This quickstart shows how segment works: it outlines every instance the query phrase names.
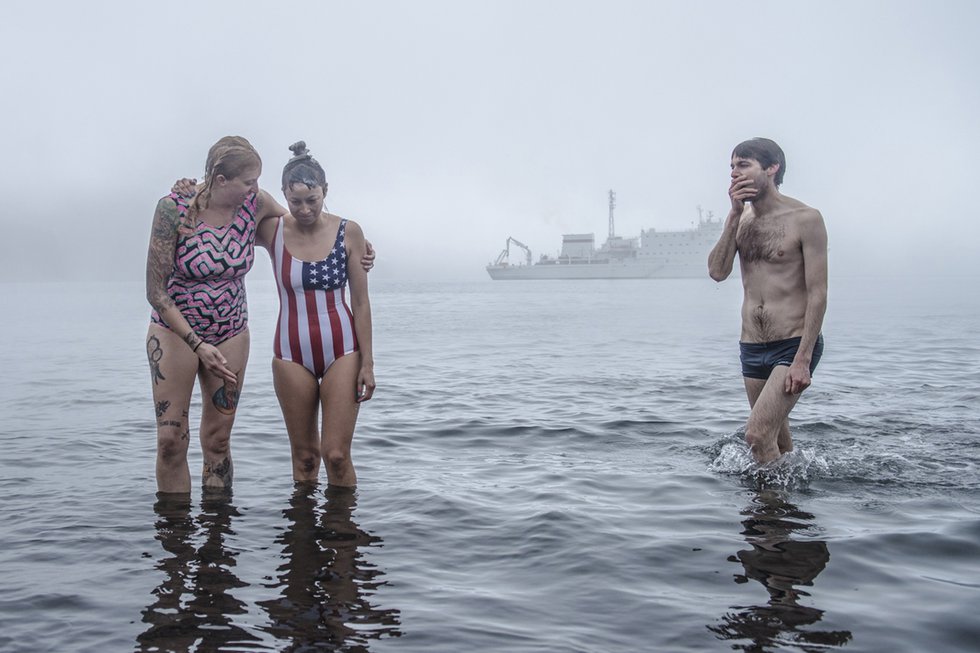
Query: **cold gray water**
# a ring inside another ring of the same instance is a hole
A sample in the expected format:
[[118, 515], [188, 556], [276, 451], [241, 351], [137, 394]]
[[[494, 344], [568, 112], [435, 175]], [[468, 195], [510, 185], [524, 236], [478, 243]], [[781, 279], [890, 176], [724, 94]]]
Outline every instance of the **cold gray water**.
[[362, 410], [353, 450], [360, 483], [356, 493], [295, 489], [269, 365], [276, 304], [273, 286], [261, 280], [249, 284], [252, 353], [233, 439], [235, 490], [230, 498], [202, 497], [199, 486], [200, 451], [191, 443], [191, 502], [157, 502], [154, 474], [154, 417], [144, 345], [149, 310], [140, 284], [0, 284], [4, 318], [0, 323], [0, 650], [6, 652], [225, 651], [522, 652], [751, 651], [973, 651], [980, 636], [975, 607], [980, 603], [980, 296], [974, 279], [831, 278], [823, 360], [791, 419], [797, 449], [769, 470], [754, 467], [740, 435], [748, 411], [737, 364], [739, 281], [715, 284], [709, 280], [417, 283], [372, 282], [378, 392]]

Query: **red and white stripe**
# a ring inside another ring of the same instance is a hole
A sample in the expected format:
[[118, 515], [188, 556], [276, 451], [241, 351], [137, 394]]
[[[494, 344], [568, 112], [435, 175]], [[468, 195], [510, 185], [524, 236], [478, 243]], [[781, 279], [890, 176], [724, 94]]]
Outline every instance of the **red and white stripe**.
[[322, 375], [332, 362], [357, 347], [352, 314], [346, 303], [346, 286], [330, 290], [305, 290], [303, 286], [303, 261], [295, 258], [285, 248], [281, 218], [274, 242], [272, 257], [280, 300], [280, 311], [274, 343], [275, 357], [303, 364], [317, 376]]

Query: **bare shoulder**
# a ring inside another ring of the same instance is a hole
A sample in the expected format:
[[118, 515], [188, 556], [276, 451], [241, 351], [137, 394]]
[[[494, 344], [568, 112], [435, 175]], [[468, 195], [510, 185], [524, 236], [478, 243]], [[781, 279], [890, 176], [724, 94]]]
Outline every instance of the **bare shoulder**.
[[783, 196], [785, 205], [784, 212], [796, 219], [802, 221], [822, 221], [822, 215], [818, 210], [808, 205], [801, 201], [791, 197]]
[[178, 206], [175, 200], [169, 196], [164, 196], [158, 202], [154, 214], [153, 224], [154, 222], [153, 237], [167, 236], [171, 235], [177, 231], [180, 219]]
[[797, 218], [801, 227], [804, 232], [825, 231], [824, 219], [820, 211], [812, 207], [802, 205], [798, 211]]
[[827, 245], [827, 234], [823, 217], [820, 211], [801, 202], [797, 202], [798, 206], [791, 211], [800, 239], [805, 247], [825, 250]]
[[165, 214], [176, 213], [178, 207], [176, 201], [170, 194], [159, 199], [156, 209], [158, 213]]
[[346, 219], [345, 233], [349, 236], [353, 236], [354, 238], [362, 240], [364, 239], [364, 234], [362, 229], [360, 225], [355, 221], [350, 219]]

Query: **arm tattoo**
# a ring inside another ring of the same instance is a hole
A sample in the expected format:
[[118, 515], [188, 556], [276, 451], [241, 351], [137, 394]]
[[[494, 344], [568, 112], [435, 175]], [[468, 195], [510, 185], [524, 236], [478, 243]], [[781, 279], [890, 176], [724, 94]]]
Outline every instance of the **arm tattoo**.
[[146, 277], [147, 297], [152, 306], [159, 312], [174, 304], [167, 291], [167, 284], [173, 270], [176, 245], [178, 234], [179, 217], [174, 202], [164, 197], [158, 204], [155, 212], [147, 260]]
[[147, 341], [147, 351], [149, 364], [151, 372], [151, 378], [154, 384], [158, 384], [160, 380], [166, 380], [160, 370], [160, 364], [163, 354], [159, 339], [155, 336], [150, 336]]
[[195, 346], [196, 347], [204, 341], [192, 330], [183, 338], [185, 342], [192, 350], [196, 352]]

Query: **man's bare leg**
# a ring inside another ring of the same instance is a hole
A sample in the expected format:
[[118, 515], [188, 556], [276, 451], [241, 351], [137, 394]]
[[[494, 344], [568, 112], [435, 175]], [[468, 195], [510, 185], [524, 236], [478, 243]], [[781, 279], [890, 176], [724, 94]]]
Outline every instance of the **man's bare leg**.
[[777, 439], [777, 444], [779, 449], [780, 455], [787, 453], [793, 450], [793, 443], [789, 428], [789, 423], [788, 418], [784, 420]]
[[785, 366], [776, 366], [768, 380], [744, 378], [745, 386], [751, 408], [751, 412], [745, 430], [745, 436], [756, 461], [760, 463], [766, 463], [776, 459], [783, 453], [792, 450], [793, 446], [788, 424], [788, 417], [800, 396], [786, 393], [784, 388], [785, 378], [789, 368]]

